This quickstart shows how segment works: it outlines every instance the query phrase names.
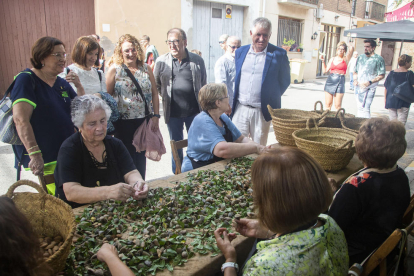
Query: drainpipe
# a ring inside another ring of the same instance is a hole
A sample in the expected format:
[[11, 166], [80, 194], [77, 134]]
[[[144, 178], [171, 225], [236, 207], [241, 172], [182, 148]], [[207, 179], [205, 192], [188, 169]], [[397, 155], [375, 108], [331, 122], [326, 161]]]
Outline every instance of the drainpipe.
[[263, 0], [263, 4], [262, 17], [265, 17], [265, 10], [266, 4], [266, 0]]

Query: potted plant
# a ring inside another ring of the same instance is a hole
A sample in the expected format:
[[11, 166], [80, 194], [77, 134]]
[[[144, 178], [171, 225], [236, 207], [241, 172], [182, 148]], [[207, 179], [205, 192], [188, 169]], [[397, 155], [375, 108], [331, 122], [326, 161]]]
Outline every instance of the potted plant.
[[303, 52], [303, 45], [304, 44], [300, 43], [298, 48], [297, 49], [298, 52]]
[[282, 48], [285, 49], [287, 51], [289, 51], [290, 50], [292, 45], [295, 44], [295, 40], [289, 39], [291, 40], [287, 40], [285, 37], [283, 43]]

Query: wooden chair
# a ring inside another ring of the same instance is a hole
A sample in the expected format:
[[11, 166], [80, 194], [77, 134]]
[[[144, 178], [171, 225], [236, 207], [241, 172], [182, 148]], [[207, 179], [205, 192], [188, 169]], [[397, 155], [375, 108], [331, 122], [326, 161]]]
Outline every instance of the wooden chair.
[[[404, 261], [407, 255], [407, 235], [413, 230], [414, 226], [414, 222], [411, 222], [407, 228], [403, 229], [396, 229], [379, 248], [375, 251], [361, 264], [355, 264], [351, 266], [349, 270], [348, 275], [359, 276], [366, 276], [370, 274], [375, 268], [379, 266], [379, 275], [383, 276], [387, 275], [387, 257], [398, 245], [401, 240], [401, 249], [398, 258]], [[399, 263], [397, 263], [393, 269], [397, 269]], [[404, 270], [406, 270], [406, 266], [404, 264]]]
[[176, 175], [181, 173], [181, 164], [182, 160], [180, 158], [178, 154], [178, 150], [181, 149], [182, 149], [188, 146], [188, 140], [186, 139], [178, 141], [171, 140], [170, 142], [171, 146], [171, 149], [176, 166], [175, 175], [176, 173]]
[[54, 174], [49, 174], [51, 175], [39, 175], [38, 177], [41, 185], [45, 192], [48, 193], [47, 187], [46, 185], [50, 184], [55, 183]]

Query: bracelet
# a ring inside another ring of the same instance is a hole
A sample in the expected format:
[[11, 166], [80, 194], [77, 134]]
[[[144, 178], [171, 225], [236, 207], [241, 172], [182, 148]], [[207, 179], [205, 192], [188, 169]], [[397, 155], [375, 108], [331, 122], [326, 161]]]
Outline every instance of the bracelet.
[[29, 151], [39, 146], [37, 145], [36, 145], [28, 149], [26, 150]]
[[236, 263], [231, 262], [227, 262], [223, 264], [221, 268], [221, 269], [224, 274], [224, 269], [228, 267], [232, 267], [236, 269], [236, 272], [240, 271], [239, 270], [238, 264]]
[[153, 118], [154, 117], [160, 118], [160, 114], [153, 114]]
[[29, 156], [39, 153], [41, 153], [41, 150], [37, 150], [39, 151], [35, 151], [28, 154]]

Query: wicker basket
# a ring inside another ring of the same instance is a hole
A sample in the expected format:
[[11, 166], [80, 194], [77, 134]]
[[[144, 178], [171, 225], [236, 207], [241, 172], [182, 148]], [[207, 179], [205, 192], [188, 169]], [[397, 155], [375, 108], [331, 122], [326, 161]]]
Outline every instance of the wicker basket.
[[339, 171], [347, 166], [352, 158], [355, 152], [354, 142], [356, 137], [356, 133], [344, 129], [317, 127], [310, 129], [308, 122], [306, 129], [297, 130], [291, 135], [294, 137], [297, 147], [305, 151], [315, 158], [320, 164], [325, 171]]
[[341, 122], [341, 124], [344, 129], [352, 131], [358, 134], [359, 132], [359, 130], [362, 125], [367, 119], [368, 118], [362, 118], [358, 117], [352, 118], [345, 118], [342, 116], [340, 116]]
[[[70, 252], [73, 237], [76, 226], [74, 214], [70, 206], [61, 200], [44, 192], [41, 186], [34, 182], [27, 180], [20, 180], [12, 185], [7, 192], [6, 196], [12, 199], [19, 210], [26, 216], [37, 235], [52, 236], [59, 235], [63, 237], [64, 242], [58, 251], [46, 260], [46, 262], [53, 270], [55, 274], [64, 270], [66, 260]], [[16, 188], [23, 185], [27, 185], [36, 189], [40, 193], [22, 192], [13, 192]]]
[[[318, 123], [319, 128], [320, 127], [337, 128], [342, 128], [342, 119], [346, 113], [345, 114], [345, 109], [341, 108], [336, 112], [334, 117], [330, 116], [329, 117], [327, 113], [323, 118], [322, 117]], [[339, 115], [340, 113], [340, 117]]]
[[[329, 111], [328, 109], [324, 111], [323, 109], [323, 105], [321, 101], [316, 101], [314, 105], [314, 109], [315, 110], [311, 111], [322, 116], [322, 114], [326, 114], [326, 116], [331, 117], [335, 117], [337, 116], [337, 112], [333, 111]], [[344, 117], [347, 118], [353, 118], [356, 116], [354, 115], [349, 113], [345, 113], [345, 109], [344, 112]], [[320, 110], [317, 110], [317, 106], [318, 102], [320, 105]], [[342, 108], [338, 110], [338, 111], [342, 109]]]
[[309, 111], [298, 110], [292, 109], [274, 109], [269, 105], [267, 106], [272, 119], [273, 127], [275, 134], [277, 140], [281, 145], [296, 146], [295, 142], [291, 134], [295, 131], [306, 127], [306, 123], [309, 118], [313, 118], [318, 121], [322, 116], [313, 112]]

